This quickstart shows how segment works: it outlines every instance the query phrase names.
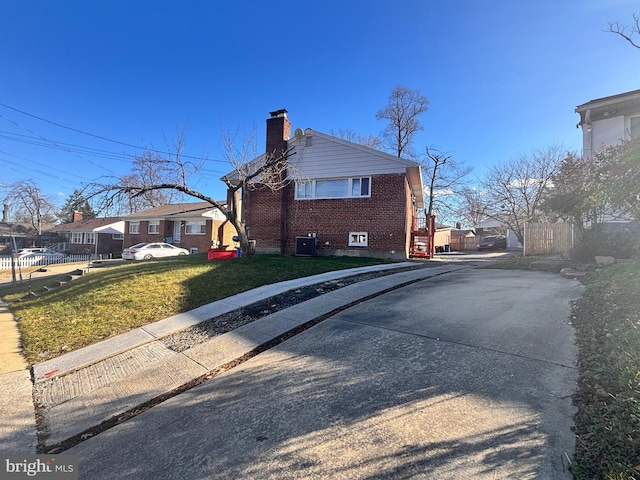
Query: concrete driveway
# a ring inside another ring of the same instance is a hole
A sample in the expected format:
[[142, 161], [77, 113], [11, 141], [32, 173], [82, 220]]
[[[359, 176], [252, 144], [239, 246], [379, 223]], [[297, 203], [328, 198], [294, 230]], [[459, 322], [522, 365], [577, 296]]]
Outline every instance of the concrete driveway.
[[564, 461], [573, 449], [574, 438], [571, 432], [573, 410], [570, 397], [575, 388], [574, 348], [570, 318], [570, 300], [579, 296], [581, 284], [553, 274], [521, 271], [464, 269], [414, 284], [356, 305], [225, 373], [65, 452], [80, 455], [80, 478], [190, 479], [291, 478], [558, 479], [569, 478]]

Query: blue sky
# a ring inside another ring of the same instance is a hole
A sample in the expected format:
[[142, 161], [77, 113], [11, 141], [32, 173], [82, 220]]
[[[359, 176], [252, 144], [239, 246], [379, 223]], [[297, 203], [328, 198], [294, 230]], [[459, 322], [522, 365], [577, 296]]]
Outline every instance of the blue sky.
[[[419, 90], [430, 100], [429, 110], [420, 118], [425, 129], [416, 136], [415, 149], [434, 146], [482, 174], [486, 166], [557, 144], [580, 151], [581, 139], [575, 107], [590, 100], [640, 88], [640, 51], [605, 30], [609, 21], [629, 23], [640, 4], [627, 0], [446, 0], [242, 1], [90, 1], [11, 0], [4, 2], [0, 22], [0, 185], [31, 178], [61, 205], [75, 188], [104, 176], [129, 173], [132, 155], [140, 154], [143, 147], [167, 150], [164, 137], [173, 138], [177, 127], [187, 123], [185, 155], [208, 158], [205, 173], [192, 186], [219, 199], [225, 196], [219, 177], [230, 170], [221, 153], [221, 129], [257, 130], [257, 151], [263, 152], [265, 123], [268, 112], [286, 107], [293, 127], [323, 131], [349, 129], [362, 135], [378, 135], [386, 124], [375, 119], [376, 111], [384, 107], [392, 89], [399, 84]], [[56, 123], [92, 135], [87, 135], [54, 125]]]

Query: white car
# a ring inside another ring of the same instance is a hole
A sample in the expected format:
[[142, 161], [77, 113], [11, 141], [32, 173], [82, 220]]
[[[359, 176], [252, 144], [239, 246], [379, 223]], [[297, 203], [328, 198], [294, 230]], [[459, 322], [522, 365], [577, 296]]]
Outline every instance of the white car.
[[156, 258], [162, 258], [167, 257], [188, 255], [190, 251], [167, 243], [156, 242], [154, 243], [139, 243], [123, 250], [122, 254], [122, 258], [128, 260], [148, 260]]
[[24, 266], [45, 265], [63, 262], [66, 254], [45, 248], [25, 248], [19, 250], [17, 254], [19, 265]]
[[58, 252], [45, 248], [23, 248], [18, 251], [17, 257], [20, 258], [31, 257], [35, 256], [52, 257], [62, 257], [67, 256], [63, 253]]

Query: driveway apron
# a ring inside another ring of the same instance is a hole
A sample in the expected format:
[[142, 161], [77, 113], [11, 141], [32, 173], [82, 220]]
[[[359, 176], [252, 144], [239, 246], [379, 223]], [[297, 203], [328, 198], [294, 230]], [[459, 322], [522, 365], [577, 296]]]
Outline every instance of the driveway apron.
[[80, 478], [190, 479], [219, 478], [295, 478], [554, 479], [571, 478], [565, 465], [573, 450], [571, 395], [575, 389], [574, 341], [570, 319], [570, 300], [579, 297], [581, 285], [551, 273], [468, 269], [422, 281], [356, 305], [227, 372], [65, 452], [80, 455]]

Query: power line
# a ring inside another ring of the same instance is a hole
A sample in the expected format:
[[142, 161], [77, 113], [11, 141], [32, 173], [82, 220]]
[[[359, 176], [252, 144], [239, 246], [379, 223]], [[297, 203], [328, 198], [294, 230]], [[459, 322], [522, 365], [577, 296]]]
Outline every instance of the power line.
[[[21, 110], [0, 102], [0, 105], [6, 108], [30, 117], [68, 130], [105, 141], [141, 150], [148, 150], [163, 155], [173, 155], [173, 153], [148, 148], [112, 139], [73, 128], [41, 117]], [[200, 157], [186, 155], [181, 155], [181, 157], [192, 159], [204, 160]], [[228, 163], [227, 161], [223, 160], [207, 159], [207, 161]]]
[[[27, 131], [33, 135], [38, 137], [45, 141], [58, 146], [69, 153], [74, 153], [63, 147], [59, 145], [54, 141], [49, 140], [43, 136], [39, 135], [32, 131], [28, 128], [18, 123], [11, 120], [0, 114], [0, 118], [2, 118], [11, 123]], [[107, 172], [112, 173], [101, 165], [93, 162], [90, 160], [84, 158], [76, 152], [75, 155], [79, 158], [87, 161], [93, 165], [97, 167], [107, 171]]]

